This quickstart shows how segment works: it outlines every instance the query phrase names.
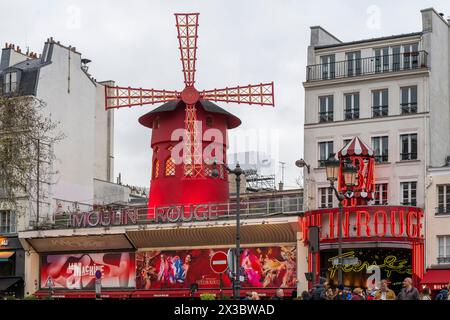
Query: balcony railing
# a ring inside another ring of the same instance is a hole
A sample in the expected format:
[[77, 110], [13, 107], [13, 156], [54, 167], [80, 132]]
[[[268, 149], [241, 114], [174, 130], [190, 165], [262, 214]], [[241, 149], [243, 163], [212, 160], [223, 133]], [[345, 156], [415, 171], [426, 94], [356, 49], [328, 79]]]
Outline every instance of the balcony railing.
[[450, 256], [441, 256], [443, 257], [439, 257], [437, 258], [438, 264], [449, 264], [450, 262]]
[[440, 207], [436, 207], [435, 215], [450, 215], [450, 207], [438, 206]]
[[372, 106], [372, 115], [374, 118], [377, 117], [381, 117], [388, 116], [388, 105], [382, 105], [378, 106]]
[[410, 153], [400, 153], [400, 158], [402, 161], [409, 160], [417, 160], [417, 152], [412, 152]]
[[[125, 207], [118, 209], [105, 209], [87, 212], [69, 212], [55, 215], [54, 223], [43, 226], [30, 226], [29, 230], [44, 229], [67, 229], [80, 228], [109, 227], [123, 225], [139, 225], [169, 223], [191, 222], [200, 221], [212, 221], [232, 219], [236, 219], [236, 211], [237, 207], [236, 202], [232, 201], [225, 203], [215, 203], [200, 205], [198, 211], [190, 206], [176, 205], [150, 209], [150, 212], [157, 212], [158, 218], [149, 218], [149, 209], [146, 207]], [[251, 200], [245, 201], [242, 197], [240, 205], [240, 215], [241, 219], [257, 218], [263, 218], [281, 215], [298, 215], [304, 211], [303, 204], [303, 197], [299, 196], [281, 197], [268, 198], [263, 200]], [[135, 222], [122, 223], [124, 220], [124, 214], [131, 216], [136, 218]], [[98, 222], [98, 214], [103, 214], [107, 212], [107, 218], [103, 222]], [[180, 213], [178, 220], [173, 217]], [[160, 216], [160, 212], [165, 212], [165, 214]], [[194, 210], [189, 214], [190, 210]]]
[[428, 63], [427, 59], [428, 53], [425, 51], [419, 51], [415, 52], [396, 54], [376, 56], [365, 58], [327, 63], [312, 65], [307, 66], [307, 82], [334, 79], [355, 77], [363, 75], [381, 74], [401, 71], [406, 70], [411, 70], [424, 68], [428, 68]]

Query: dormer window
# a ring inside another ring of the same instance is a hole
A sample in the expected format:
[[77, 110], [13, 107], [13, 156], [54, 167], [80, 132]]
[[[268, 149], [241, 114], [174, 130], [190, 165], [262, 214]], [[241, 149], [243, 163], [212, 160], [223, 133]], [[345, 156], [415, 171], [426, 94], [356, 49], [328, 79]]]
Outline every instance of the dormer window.
[[9, 72], [5, 74], [4, 83], [4, 93], [12, 93], [16, 91], [17, 87], [17, 72]]

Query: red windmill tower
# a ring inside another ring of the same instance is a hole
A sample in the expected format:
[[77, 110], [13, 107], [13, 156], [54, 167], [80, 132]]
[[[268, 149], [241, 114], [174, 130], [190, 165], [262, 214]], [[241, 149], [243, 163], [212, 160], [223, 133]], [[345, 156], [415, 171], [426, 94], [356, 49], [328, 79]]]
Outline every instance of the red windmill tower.
[[[175, 91], [136, 88], [115, 86], [105, 88], [105, 109], [129, 107], [147, 104], [165, 103], [164, 104], [139, 118], [141, 124], [152, 129], [151, 146], [153, 150], [152, 171], [148, 208], [151, 216], [155, 207], [164, 206], [214, 203], [227, 202], [229, 197], [227, 173], [223, 166], [226, 162], [227, 130], [240, 126], [241, 120], [216, 105], [212, 101], [274, 106], [273, 82], [269, 83], [199, 91], [194, 87], [195, 81], [198, 19], [199, 13], [175, 14], [185, 87], [181, 92]], [[215, 158], [219, 166], [219, 178], [211, 177], [212, 164]], [[180, 136], [174, 133], [179, 132], [181, 127], [184, 134], [181, 152], [180, 150]]]

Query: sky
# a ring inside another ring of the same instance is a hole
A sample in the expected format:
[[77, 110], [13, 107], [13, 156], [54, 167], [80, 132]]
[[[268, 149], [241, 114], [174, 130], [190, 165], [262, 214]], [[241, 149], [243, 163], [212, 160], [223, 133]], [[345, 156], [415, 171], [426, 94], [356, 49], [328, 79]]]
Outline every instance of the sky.
[[[184, 89], [174, 13], [199, 12], [196, 87], [201, 90], [274, 81], [275, 91], [275, 107], [217, 103], [223, 108], [242, 119], [242, 126], [229, 131], [230, 153], [247, 151], [260, 152], [268, 157], [278, 182], [281, 178], [281, 162], [285, 163], [284, 182], [286, 188], [295, 187], [303, 172], [293, 164], [309, 150], [303, 150], [304, 94], [302, 83], [305, 79], [306, 55], [310, 37], [310, 26], [320, 25], [342, 41], [350, 41], [397, 34], [421, 31], [421, 9], [433, 7], [447, 18], [450, 14], [450, 1], [375, 1], [353, 0], [330, 1], [258, 0], [196, 0], [60, 1], [30, 1], [0, 1], [0, 43], [12, 43], [40, 54], [47, 38], [51, 37], [65, 45], [75, 46], [82, 56], [91, 60], [89, 71], [98, 81], [113, 80], [119, 85], [135, 87], [180, 90]], [[121, 173], [123, 183], [148, 187], [151, 169], [150, 130], [140, 125], [137, 119], [157, 106], [148, 105], [115, 111], [115, 176]]]

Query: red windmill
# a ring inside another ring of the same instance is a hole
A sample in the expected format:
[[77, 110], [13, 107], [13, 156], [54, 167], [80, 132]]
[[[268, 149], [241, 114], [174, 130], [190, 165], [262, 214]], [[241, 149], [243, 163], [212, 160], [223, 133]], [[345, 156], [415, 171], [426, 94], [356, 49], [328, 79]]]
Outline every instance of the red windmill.
[[[217, 150], [226, 150], [227, 145], [226, 138], [221, 141], [211, 135], [201, 135], [205, 130], [214, 129], [225, 137], [227, 129], [238, 127], [242, 121], [210, 101], [215, 101], [274, 106], [273, 82], [264, 84], [231, 87], [229, 88], [198, 91], [194, 86], [195, 80], [198, 19], [199, 13], [175, 14], [185, 87], [181, 92], [162, 90], [122, 87], [105, 87], [105, 109], [121, 108], [147, 104], [165, 103], [163, 105], [139, 118], [140, 124], [153, 129], [151, 145], [153, 151], [152, 174], [148, 206], [150, 214], [156, 206], [200, 204], [226, 202], [229, 196], [228, 189], [227, 174], [222, 165], [219, 165], [220, 178], [211, 178], [211, 159], [205, 159], [204, 154], [208, 146], [215, 143], [219, 148], [212, 152], [211, 156], [219, 158], [218, 164], [226, 163], [226, 152], [222, 151], [219, 155]], [[179, 154], [176, 144], [180, 141], [173, 137], [173, 131], [184, 128], [183, 152]], [[178, 155], [183, 159], [181, 163], [175, 159]]]

